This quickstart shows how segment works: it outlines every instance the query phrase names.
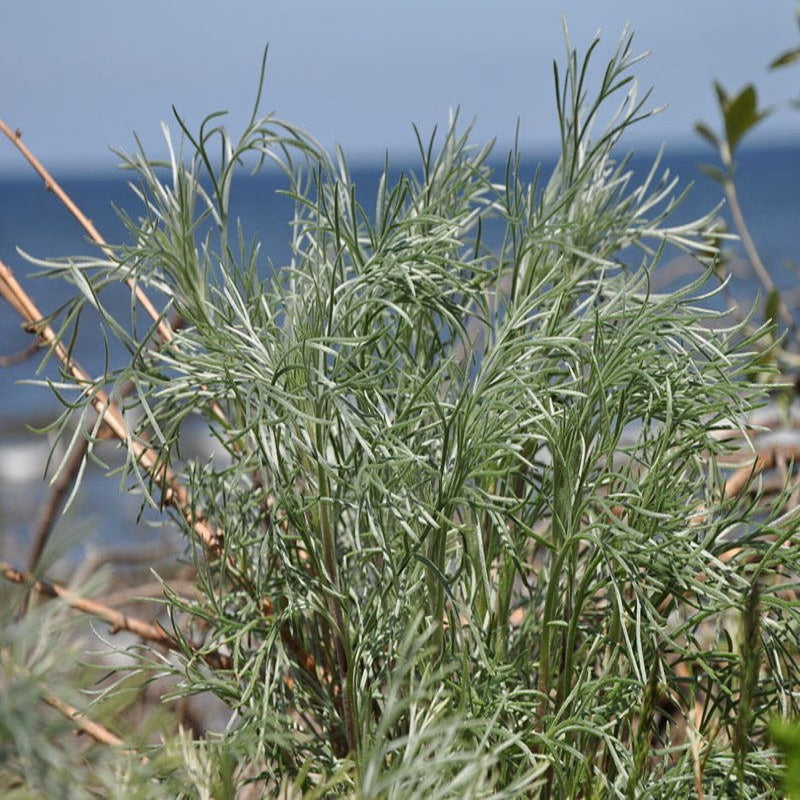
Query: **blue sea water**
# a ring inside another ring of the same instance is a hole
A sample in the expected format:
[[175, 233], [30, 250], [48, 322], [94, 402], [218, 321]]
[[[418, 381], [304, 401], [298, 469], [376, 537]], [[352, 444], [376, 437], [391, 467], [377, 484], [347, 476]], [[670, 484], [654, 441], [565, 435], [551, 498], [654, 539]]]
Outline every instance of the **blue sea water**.
[[[36, 258], [59, 257], [96, 252], [77, 223], [38, 178], [0, 178], [0, 258], [10, 268], [44, 314], [52, 313], [66, 299], [70, 288], [59, 281], [32, 277], [39, 270], [19, 254], [18, 248]], [[7, 537], [17, 542], [22, 537], [44, 491], [41, 482], [48, 445], [46, 438], [29, 434], [25, 423], [43, 424], [60, 409], [49, 389], [19, 383], [33, 377], [37, 361], [29, 360], [16, 366], [0, 368], [0, 552]], [[743, 211], [762, 257], [780, 288], [790, 290], [800, 284], [796, 267], [800, 260], [800, 146], [744, 150], [739, 154], [737, 186]], [[262, 258], [280, 267], [289, 256], [289, 203], [275, 193], [281, 181], [269, 176], [247, 177], [235, 184], [236, 208], [246, 232], [263, 239]], [[129, 172], [107, 175], [72, 175], [61, 180], [64, 188], [109, 242], [126, 242], [126, 232], [114, 208], [123, 208], [135, 217], [141, 206], [127, 183]], [[713, 160], [710, 150], [691, 152], [665, 152], [663, 166], [682, 178], [682, 185], [695, 184], [674, 219], [678, 222], [696, 218], [723, 201], [721, 187], [700, 172], [700, 164]], [[90, 319], [85, 321], [77, 353], [82, 364], [91, 374], [101, 373], [107, 356], [106, 344]], [[0, 298], [0, 355], [7, 356], [30, 345], [30, 335], [21, 329], [17, 313]], [[132, 503], [123, 497], [110, 504], [91, 502], [88, 508], [96, 526], [120, 527], [118, 504]], [[382, 164], [360, 166], [351, 173], [367, 206], [375, 190]], [[639, 154], [632, 161], [633, 170], [644, 175], [654, 154]], [[112, 299], [120, 313], [128, 314], [129, 296], [122, 289]], [[757, 289], [756, 281], [745, 279], [743, 284], [754, 300]], [[135, 502], [128, 510], [128, 527], [135, 526]], [[100, 496], [117, 495], [115, 484], [100, 491]], [[545, 175], [552, 166], [552, 160], [541, 159]], [[532, 175], [536, 163], [533, 159], [524, 169]], [[729, 219], [728, 209], [722, 208], [721, 215]], [[498, 164], [498, 180], [502, 177], [502, 164]], [[100, 481], [99, 473], [90, 479]]]

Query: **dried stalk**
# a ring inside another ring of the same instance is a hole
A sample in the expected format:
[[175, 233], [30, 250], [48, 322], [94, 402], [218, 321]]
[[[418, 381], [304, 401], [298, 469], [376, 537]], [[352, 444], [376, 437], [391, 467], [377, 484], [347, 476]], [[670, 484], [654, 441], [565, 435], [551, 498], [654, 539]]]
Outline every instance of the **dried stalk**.
[[0, 368], [14, 366], [24, 362], [35, 355], [39, 347], [38, 342], [34, 342], [23, 350], [9, 355], [0, 355]]
[[[206, 549], [216, 555], [221, 555], [223, 548], [223, 533], [215, 529], [193, 510], [188, 492], [170, 469], [158, 463], [158, 453], [130, 437], [120, 410], [100, 388], [93, 391], [94, 383], [61, 344], [50, 326], [41, 324], [43, 317], [33, 302], [16, 280], [8, 267], [0, 260], [0, 294], [20, 313], [30, 330], [36, 333], [45, 345], [50, 346], [61, 363], [73, 376], [79, 385], [84, 385], [91, 404], [111, 433], [130, 448], [136, 459], [162, 489], [164, 502], [177, 509], [192, 528]], [[315, 660], [289, 631], [288, 626], [284, 624], [281, 628], [281, 639], [304, 673], [317, 680]], [[271, 616], [273, 606], [266, 597], [262, 604], [265, 616]], [[229, 557], [229, 563], [235, 568]]]
[[725, 486], [725, 497], [731, 497], [740, 494], [749, 484], [752, 479], [764, 471], [774, 467], [779, 456], [784, 458], [788, 456], [791, 460], [796, 460], [800, 454], [800, 445], [781, 444], [780, 447], [764, 448], [760, 449], [752, 464], [742, 467], [734, 472], [727, 480]]
[[[52, 532], [55, 519], [67, 492], [73, 484], [88, 449], [89, 440], [83, 435], [75, 440], [64, 464], [52, 486], [51, 491], [46, 501], [42, 504], [33, 535], [33, 544], [29, 558], [29, 569], [34, 570]], [[126, 381], [120, 388], [118, 394], [120, 398], [127, 397], [135, 387], [131, 381]], [[108, 427], [102, 426], [96, 435], [100, 438], [108, 437], [113, 435]], [[31, 349], [35, 350], [39, 349], [39, 342], [35, 342]]]
[[[68, 195], [27, 147], [22, 140], [21, 131], [13, 130], [0, 118], [0, 130], [17, 148], [37, 173], [44, 181], [45, 189], [54, 193], [81, 225], [95, 243], [99, 245], [107, 256], [112, 257], [111, 249], [92, 223], [81, 211]], [[130, 288], [138, 301], [153, 321], [157, 322], [159, 333], [163, 340], [167, 342], [171, 341], [173, 334], [166, 322], [158, 312], [145, 293], [133, 278], [128, 278], [124, 281]]]
[[111, 624], [113, 633], [122, 630], [131, 632], [144, 639], [174, 649], [174, 640], [163, 628], [120, 612], [100, 602], [79, 596], [60, 584], [35, 577], [31, 573], [17, 569], [4, 560], [0, 560], [0, 571], [7, 580], [13, 583], [29, 585], [39, 593], [46, 597], [63, 599], [71, 608], [100, 618]]
[[[104, 603], [79, 596], [60, 584], [36, 577], [30, 573], [17, 569], [7, 562], [0, 559], [0, 572], [4, 578], [10, 582], [29, 586], [45, 597], [63, 599], [71, 608], [104, 620], [110, 624], [113, 634], [123, 630], [171, 650], [179, 650], [176, 639], [159, 626], [116, 610]], [[218, 651], [214, 651], [201, 656], [211, 667], [222, 669], [230, 669], [232, 664], [230, 657]], [[200, 651], [199, 645], [188, 642], [189, 647], [195, 651]]]
[[84, 436], [76, 439], [71, 448], [63, 469], [59, 474], [45, 502], [41, 505], [35, 527], [33, 538], [33, 543], [28, 560], [29, 569], [34, 570], [40, 559], [48, 541], [57, 515], [67, 492], [72, 485], [75, 477], [86, 455], [89, 442], [88, 438]]
[[[762, 285], [768, 294], [775, 292], [775, 286], [769, 272], [763, 262], [747, 225], [739, 203], [735, 183], [731, 177], [724, 181], [723, 186], [729, 205], [734, 222], [738, 231], [749, 261]], [[780, 316], [789, 327], [793, 328], [795, 324], [793, 317], [782, 295], [778, 293], [778, 303]]]
[[192, 510], [189, 494], [170, 468], [160, 463], [157, 452], [131, 437], [119, 407], [113, 403], [105, 391], [97, 387], [91, 378], [69, 354], [50, 326], [42, 324], [43, 315], [14, 277], [10, 269], [0, 260], [0, 294], [20, 313], [30, 330], [35, 331], [45, 345], [51, 348], [63, 366], [83, 388], [90, 403], [103, 422], [120, 441], [125, 442], [136, 460], [147, 472], [162, 491], [164, 502], [179, 510], [207, 549], [218, 555], [222, 549], [222, 535]]
[[82, 712], [49, 692], [45, 692], [43, 696], [44, 701], [74, 723], [79, 730], [88, 735], [98, 743], [113, 746], [120, 746], [125, 743], [107, 728], [99, 723], [92, 721]]
[[[21, 131], [12, 129], [0, 118], [0, 131], [8, 137], [43, 180], [45, 189], [54, 193], [86, 231], [91, 239], [99, 246], [108, 258], [113, 258], [113, 251], [91, 221], [79, 208], [44, 166], [27, 147], [22, 140]], [[139, 303], [153, 321], [157, 323], [157, 329], [162, 342], [171, 343], [174, 337], [173, 330], [166, 319], [157, 310], [134, 278], [126, 278], [124, 282], [129, 287]], [[220, 406], [213, 400], [210, 407], [219, 420], [225, 421], [226, 417]]]

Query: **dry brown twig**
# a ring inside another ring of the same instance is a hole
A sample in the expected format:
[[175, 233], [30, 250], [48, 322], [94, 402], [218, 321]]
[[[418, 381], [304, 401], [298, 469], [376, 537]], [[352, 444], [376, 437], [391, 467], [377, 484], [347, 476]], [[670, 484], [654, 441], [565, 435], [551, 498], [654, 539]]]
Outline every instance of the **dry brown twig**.
[[[17, 569], [4, 560], [0, 560], [0, 572], [8, 582], [30, 586], [41, 595], [50, 598], [59, 598], [75, 610], [94, 616], [109, 623], [114, 633], [124, 630], [134, 634], [144, 640], [152, 642], [173, 651], [180, 649], [177, 640], [159, 625], [154, 624], [117, 610], [107, 604], [80, 596], [58, 583], [35, 577], [31, 573]], [[231, 669], [231, 658], [218, 650], [202, 654], [202, 658], [212, 667], [222, 669]], [[192, 642], [187, 642], [190, 649], [200, 653], [200, 646]]]
[[[96, 742], [105, 745], [119, 747], [125, 745], [124, 741], [105, 726], [91, 719], [83, 712], [60, 698], [52, 692], [45, 690], [42, 694], [42, 700], [75, 725], [77, 732], [86, 734]], [[141, 756], [140, 761], [145, 764], [149, 762], [148, 756]], [[129, 750], [130, 753], [135, 754], [133, 750]]]
[[[110, 248], [93, 224], [81, 211], [68, 195], [27, 147], [22, 140], [21, 133], [17, 130], [13, 130], [0, 118], [0, 131], [7, 136], [43, 180], [46, 190], [53, 192], [56, 196], [79, 222], [94, 242], [100, 246], [107, 255], [111, 256]], [[160, 336], [165, 341], [171, 341], [173, 334], [166, 322], [158, 312], [145, 293], [133, 278], [126, 278], [125, 282], [135, 295], [137, 300], [153, 320], [157, 323]]]
[[29, 585], [39, 593], [46, 597], [63, 599], [73, 609], [95, 616], [111, 624], [113, 631], [125, 630], [135, 634], [141, 638], [168, 647], [174, 647], [174, 640], [160, 627], [120, 612], [103, 603], [79, 596], [60, 584], [35, 577], [31, 573], [17, 569], [4, 560], [0, 560], [0, 571], [5, 579], [13, 583]]
[[7, 355], [0, 355], [0, 368], [14, 366], [24, 362], [32, 357], [38, 352], [39, 346], [39, 342], [33, 342], [33, 343], [21, 351]]
[[134, 457], [161, 489], [164, 502], [171, 505], [181, 512], [206, 548], [213, 553], [220, 554], [222, 547], [222, 535], [192, 509], [188, 491], [177, 479], [173, 471], [161, 463], [156, 451], [130, 436], [121, 411], [104, 390], [100, 388], [69, 354], [50, 326], [42, 324], [43, 315], [14, 277], [10, 269], [0, 260], [0, 293], [20, 314], [29, 328], [37, 333], [45, 345], [51, 348], [62, 365], [73, 377], [78, 385], [83, 387], [89, 401], [104, 424], [108, 426], [116, 437], [127, 445]]
[[[75, 438], [65, 458], [64, 464], [53, 481], [50, 493], [41, 506], [32, 535], [33, 543], [28, 561], [29, 570], [34, 570], [45, 548], [53, 529], [57, 515], [62, 506], [66, 494], [73, 485], [87, 452], [90, 440], [88, 434]], [[119, 387], [117, 394], [120, 399], [128, 396], [134, 390], [134, 383], [127, 381]], [[98, 438], [113, 438], [113, 432], [104, 424], [94, 435]], [[86, 433], [92, 431], [96, 426], [96, 418], [86, 423]], [[40, 344], [37, 340], [31, 348], [38, 351]]]
[[[0, 130], [15, 146], [42, 179], [46, 190], [53, 192], [56, 196], [81, 225], [91, 238], [109, 258], [114, 257], [111, 249], [89, 218], [85, 215], [44, 166], [26, 146], [19, 131], [12, 129], [0, 118]], [[71, 485], [83, 459], [87, 445], [85, 441], [76, 441], [73, 452], [70, 456], [68, 467], [61, 476], [39, 518], [30, 560], [32, 567], [43, 550], [50, 533], [56, 513], [67, 489]], [[132, 277], [124, 280], [146, 312], [156, 323], [162, 342], [172, 342], [173, 337], [172, 329], [168, 322], [156, 309], [145, 293]], [[17, 305], [11, 302], [24, 319], [29, 318], [27, 303]], [[225, 414], [216, 402], [212, 402], [212, 410], [219, 420], [225, 420]], [[114, 429], [114, 434], [119, 437], [119, 431]]]
[[85, 435], [76, 439], [72, 445], [66, 459], [64, 467], [56, 478], [48, 496], [40, 507], [32, 537], [33, 541], [28, 559], [29, 569], [34, 570], [44, 551], [54, 526], [57, 515], [67, 492], [72, 485], [88, 450], [89, 440]]
[[[19, 130], [13, 130], [0, 118], [0, 132], [6, 135], [43, 180], [45, 189], [54, 193], [55, 195], [82, 226], [89, 236], [102, 250], [107, 257], [113, 259], [113, 251], [88, 217], [79, 208], [44, 166], [27, 147], [22, 140], [22, 136]], [[160, 314], [136, 280], [132, 278], [125, 278], [124, 282], [129, 287], [141, 306], [156, 324], [162, 342], [171, 343], [174, 337], [173, 329], [164, 315]], [[211, 403], [212, 410], [219, 419], [224, 421], [225, 415], [221, 408], [215, 401]]]
[[99, 723], [91, 720], [82, 712], [59, 698], [50, 692], [45, 692], [42, 699], [48, 704], [74, 723], [79, 730], [88, 735], [98, 743], [114, 746], [121, 746], [125, 743], [107, 728]]

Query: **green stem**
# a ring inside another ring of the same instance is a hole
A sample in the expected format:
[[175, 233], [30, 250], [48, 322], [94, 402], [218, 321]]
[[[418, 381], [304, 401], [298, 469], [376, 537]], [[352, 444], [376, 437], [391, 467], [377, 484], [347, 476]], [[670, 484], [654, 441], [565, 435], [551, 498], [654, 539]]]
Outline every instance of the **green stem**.
[[439, 574], [431, 570], [429, 581], [429, 589], [433, 618], [434, 630], [432, 640], [435, 652], [440, 654], [443, 640], [444, 590], [440, 576], [444, 571], [444, 563], [446, 548], [446, 530], [442, 524], [436, 530], [432, 531], [429, 549], [429, 557]]
[[[751, 264], [762, 285], [767, 292], [771, 293], [775, 291], [775, 285], [766, 267], [761, 259], [754, 241], [750, 233], [738, 200], [738, 196], [733, 178], [727, 178], [724, 183], [724, 187], [734, 223], [739, 233], [744, 249]], [[779, 297], [779, 309], [782, 319], [791, 327], [794, 323], [791, 313], [782, 297]]]
[[[351, 670], [352, 657], [349, 639], [343, 613], [336, 544], [330, 510], [331, 506], [329, 481], [323, 466], [318, 464], [318, 475], [320, 494], [320, 506], [319, 517], [322, 536], [323, 558], [330, 588], [326, 593], [326, 603], [336, 629], [333, 637], [335, 656], [339, 673], [342, 692], [342, 704], [347, 744], [350, 753], [356, 753], [359, 746], [358, 736], [356, 699], [353, 693]], [[317, 426], [317, 446], [322, 454], [323, 436], [319, 426]]]
[[[747, 225], [739, 202], [734, 179], [734, 166], [732, 153], [725, 141], [720, 147], [720, 156], [725, 169], [725, 175], [723, 186], [734, 223], [738, 231], [747, 256], [756, 274], [765, 290], [770, 294], [775, 290], [775, 286], [769, 273], [761, 258]], [[779, 310], [782, 318], [791, 327], [794, 323], [793, 318], [782, 297], [779, 297]]]

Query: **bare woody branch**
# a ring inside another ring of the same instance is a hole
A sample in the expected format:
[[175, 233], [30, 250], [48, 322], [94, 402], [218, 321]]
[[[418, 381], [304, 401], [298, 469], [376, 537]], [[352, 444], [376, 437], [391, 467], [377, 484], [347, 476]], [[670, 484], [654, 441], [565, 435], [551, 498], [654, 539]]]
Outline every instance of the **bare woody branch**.
[[[112, 608], [107, 604], [80, 596], [58, 583], [35, 577], [30, 573], [16, 568], [8, 562], [0, 560], [0, 572], [6, 580], [13, 583], [30, 586], [41, 595], [51, 598], [60, 598], [75, 610], [92, 615], [109, 623], [112, 627], [112, 632], [126, 631], [171, 650], [179, 649], [177, 640], [161, 627]], [[213, 668], [228, 669], [232, 666], [230, 657], [218, 651], [214, 651], [201, 656]], [[187, 642], [192, 650], [199, 651], [200, 647], [195, 643]]]
[[[46, 190], [53, 192], [80, 224], [92, 239], [109, 258], [113, 258], [112, 250], [91, 221], [79, 208], [44, 166], [27, 147], [22, 140], [21, 132], [12, 129], [0, 118], [0, 131], [7, 136], [43, 180]], [[172, 342], [174, 335], [169, 322], [157, 310], [144, 291], [133, 278], [126, 278], [124, 282], [129, 287], [144, 310], [157, 324], [157, 328], [162, 341], [167, 343]], [[225, 416], [221, 408], [216, 402], [212, 401], [211, 406], [213, 413], [224, 422]]]
[[164, 502], [179, 510], [207, 549], [219, 555], [222, 548], [222, 535], [193, 510], [188, 491], [178, 480], [173, 471], [161, 463], [156, 451], [130, 436], [121, 410], [69, 354], [50, 326], [42, 323], [43, 315], [14, 277], [12, 271], [0, 260], [0, 294], [18, 311], [29, 328], [37, 333], [45, 345], [51, 348], [62, 365], [85, 391], [87, 399], [103, 421], [118, 439], [126, 444], [136, 460], [162, 490]]
[[[119, 408], [69, 354], [50, 326], [42, 323], [43, 315], [14, 277], [12, 271], [0, 260], [0, 293], [21, 316], [29, 330], [37, 335], [41, 342], [52, 350], [65, 369], [85, 392], [86, 398], [111, 434], [127, 445], [135, 459], [161, 489], [163, 501], [180, 512], [208, 551], [219, 556], [223, 551], [223, 533], [212, 526], [193, 508], [188, 491], [169, 468], [161, 462], [156, 451], [131, 436]], [[13, 131], [0, 119], [0, 129], [13, 143], [44, 181], [46, 189], [53, 192], [109, 257], [114, 257], [111, 249], [92, 223], [24, 144], [19, 131]], [[318, 680], [316, 662], [284, 624], [281, 628], [281, 638], [302, 672], [313, 680]], [[172, 330], [134, 280], [129, 278], [125, 281], [141, 305], [158, 325], [159, 334], [164, 342], [173, 342]], [[35, 550], [42, 548], [53, 516], [64, 490], [59, 490], [43, 513]], [[212, 401], [211, 408], [217, 419], [224, 420], [225, 414], [216, 402]], [[273, 609], [269, 600], [265, 597], [262, 604], [264, 616], [271, 616]], [[229, 557], [228, 564], [236, 571], [236, 566]], [[76, 464], [80, 456], [74, 453]], [[206, 661], [213, 666], [212, 661], [205, 657]]]
[[122, 746], [125, 742], [100, 723], [90, 720], [84, 713], [47, 691], [43, 697], [44, 701], [74, 723], [79, 730], [88, 735], [98, 743], [113, 746]]
[[[162, 489], [164, 502], [171, 505], [179, 511], [208, 551], [219, 556], [223, 551], [223, 533], [207, 522], [202, 515], [193, 509], [187, 488], [180, 482], [172, 471], [159, 463], [158, 454], [152, 449], [130, 437], [121, 411], [110, 399], [105, 391], [96, 387], [90, 377], [68, 353], [49, 326], [41, 324], [42, 315], [31, 299], [15, 279], [10, 269], [0, 260], [0, 293], [20, 314], [31, 330], [35, 331], [45, 345], [51, 347], [64, 368], [71, 373], [79, 385], [83, 385], [89, 401], [110, 431], [130, 448], [137, 461]], [[281, 625], [281, 638], [302, 670], [315, 677], [316, 667], [314, 659], [290, 632], [285, 625]], [[273, 610], [270, 601], [266, 597], [262, 603], [265, 616], [270, 616]], [[235, 565], [229, 560], [229, 565], [235, 569]]]
[[73, 609], [95, 616], [111, 624], [113, 631], [126, 630], [142, 638], [170, 648], [174, 647], [174, 640], [160, 627], [118, 611], [100, 602], [79, 596], [60, 584], [35, 577], [30, 573], [15, 568], [8, 562], [0, 559], [0, 571], [7, 580], [13, 583], [29, 585], [43, 596], [62, 599]]
[[[111, 255], [111, 251], [107, 243], [91, 222], [27, 147], [22, 140], [21, 133], [11, 128], [0, 118], [0, 131], [8, 137], [43, 180], [46, 190], [52, 191], [78, 221], [93, 241], [101, 247], [107, 255]], [[149, 316], [158, 324], [159, 333], [164, 341], [172, 341], [172, 331], [144, 292], [134, 279], [128, 278], [125, 281]]]

